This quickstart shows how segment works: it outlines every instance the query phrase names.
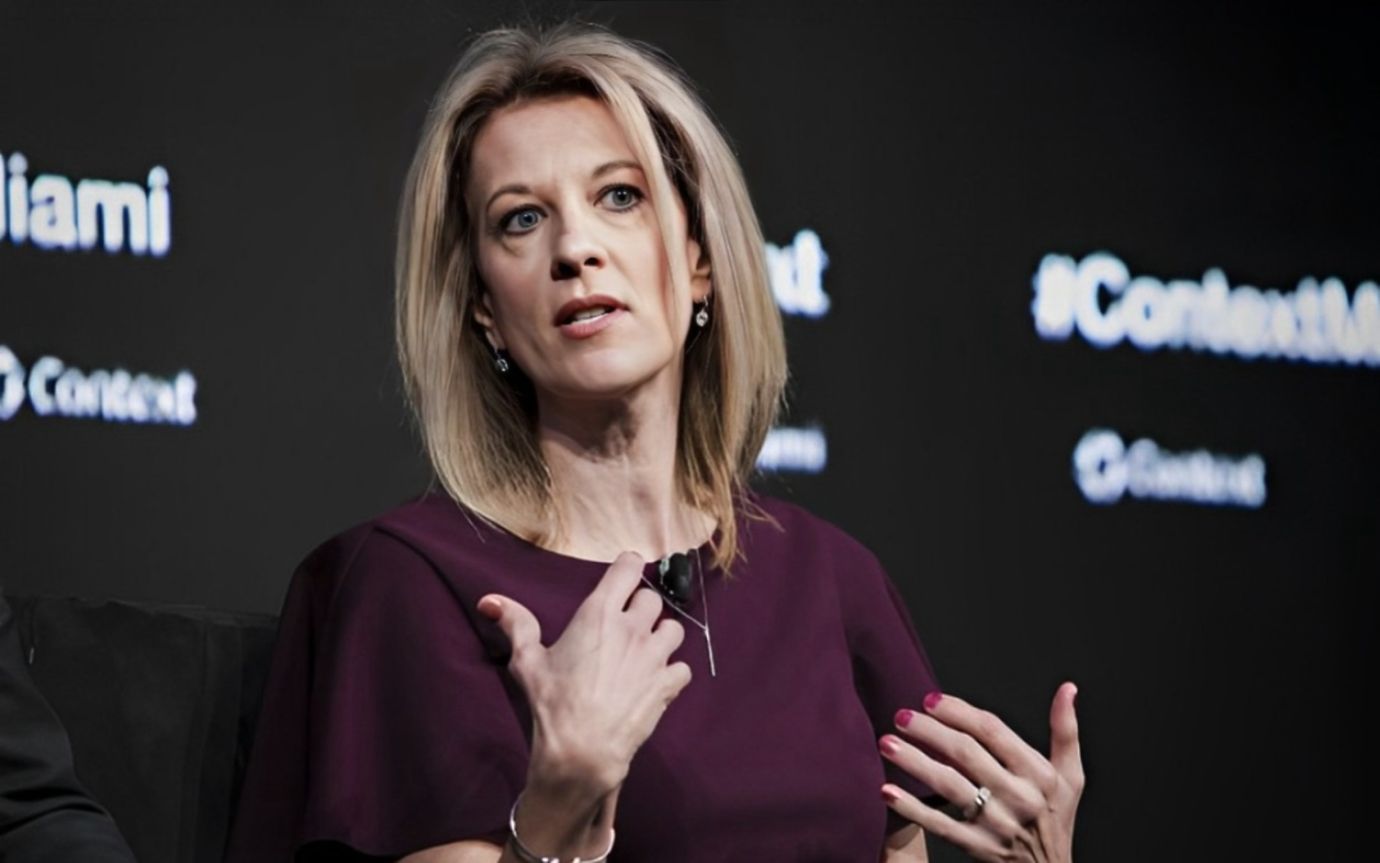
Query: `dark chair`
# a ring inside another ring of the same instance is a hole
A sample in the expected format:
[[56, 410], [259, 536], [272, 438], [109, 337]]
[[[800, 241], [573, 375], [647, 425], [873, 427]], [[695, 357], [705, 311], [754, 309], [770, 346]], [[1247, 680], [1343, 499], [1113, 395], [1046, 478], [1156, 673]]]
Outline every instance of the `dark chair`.
[[77, 773], [94, 798], [110, 811], [140, 863], [220, 863], [262, 693], [276, 627], [275, 616], [221, 612], [198, 607], [7, 594], [33, 680], [64, 723], [71, 740]]

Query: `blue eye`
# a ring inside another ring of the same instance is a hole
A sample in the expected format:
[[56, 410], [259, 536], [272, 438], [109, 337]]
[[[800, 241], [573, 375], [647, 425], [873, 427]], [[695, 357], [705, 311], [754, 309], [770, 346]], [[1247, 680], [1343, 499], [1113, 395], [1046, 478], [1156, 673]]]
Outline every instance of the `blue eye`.
[[627, 206], [615, 208], [621, 210], [630, 210], [643, 200], [643, 195], [640, 190], [635, 187], [628, 185], [617, 185], [609, 189], [605, 195], [606, 198], [610, 194], [617, 192], [625, 192], [630, 193], [631, 199]]
[[[537, 210], [530, 208], [524, 208], [512, 212], [501, 221], [500, 226], [506, 230], [514, 219], [521, 219], [528, 216], [533, 216], [537, 214]], [[524, 227], [529, 228], [534, 226], [536, 222], [528, 221], [524, 223]], [[527, 231], [523, 230], [516, 233], [524, 233]]]
[[[605, 189], [601, 195], [601, 200], [620, 192], [620, 200], [627, 202], [613, 205], [614, 212], [627, 212], [633, 210], [644, 200], [645, 196], [637, 187], [625, 184], [616, 184]], [[498, 222], [498, 230], [511, 234], [525, 234], [535, 227], [539, 220], [527, 219], [521, 223], [521, 230], [515, 230], [509, 227], [516, 219], [520, 220], [530, 216], [541, 216], [540, 211], [533, 207], [522, 207], [505, 214]]]

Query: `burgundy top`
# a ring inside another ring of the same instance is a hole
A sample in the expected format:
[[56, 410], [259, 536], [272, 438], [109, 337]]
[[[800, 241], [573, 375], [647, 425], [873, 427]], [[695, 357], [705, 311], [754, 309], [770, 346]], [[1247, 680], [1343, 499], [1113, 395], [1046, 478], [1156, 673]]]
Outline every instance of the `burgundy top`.
[[[289, 588], [226, 863], [281, 863], [303, 845], [325, 839], [373, 855], [392, 857], [471, 837], [503, 842], [510, 807], [525, 783], [531, 723], [526, 699], [507, 671], [507, 639], [474, 606], [489, 591], [508, 595], [533, 610], [550, 645], [609, 566], [545, 550], [468, 514], [438, 491], [353, 528], [321, 544], [299, 566]], [[710, 677], [703, 632], [665, 607], [663, 614], [686, 623], [686, 639], [671, 659], [686, 661], [694, 674], [633, 760], [617, 804], [615, 861], [878, 861], [886, 835], [907, 823], [886, 809], [878, 790], [887, 779], [926, 797], [931, 791], [881, 759], [876, 744], [900, 707], [916, 708], [937, 683], [904, 604], [874, 555], [843, 531], [788, 502], [757, 495], [755, 499], [783, 528], [738, 517], [744, 553], [731, 581], [711, 567], [708, 543], [701, 550], [718, 676]], [[688, 611], [703, 622], [705, 609], [697, 580]]]

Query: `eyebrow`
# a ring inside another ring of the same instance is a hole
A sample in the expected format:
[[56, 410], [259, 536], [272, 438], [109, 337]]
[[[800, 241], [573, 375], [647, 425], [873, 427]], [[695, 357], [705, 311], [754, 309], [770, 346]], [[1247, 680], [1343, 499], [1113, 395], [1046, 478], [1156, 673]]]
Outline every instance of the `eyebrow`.
[[[606, 174], [619, 169], [629, 168], [642, 171], [641, 165], [633, 160], [623, 159], [607, 162], [595, 168], [591, 174], [591, 179], [597, 179]], [[485, 211], [492, 206], [493, 202], [502, 195], [510, 193], [523, 194], [530, 194], [532, 190], [529, 186], [523, 184], [516, 183], [505, 185], [497, 189], [489, 198], [485, 205]]]

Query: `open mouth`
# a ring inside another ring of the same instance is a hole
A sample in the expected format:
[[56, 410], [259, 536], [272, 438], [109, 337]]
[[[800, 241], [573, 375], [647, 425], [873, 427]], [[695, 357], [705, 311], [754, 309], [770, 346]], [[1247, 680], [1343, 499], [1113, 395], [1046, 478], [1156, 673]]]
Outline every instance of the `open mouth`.
[[563, 320], [561, 325], [592, 320], [603, 317], [613, 312], [616, 307], [608, 306], [592, 306], [577, 311]]
[[589, 295], [572, 298], [558, 309], [553, 317], [553, 323], [569, 336], [580, 338], [595, 334], [613, 323], [621, 315], [627, 312], [627, 307], [616, 298], [606, 295]]

